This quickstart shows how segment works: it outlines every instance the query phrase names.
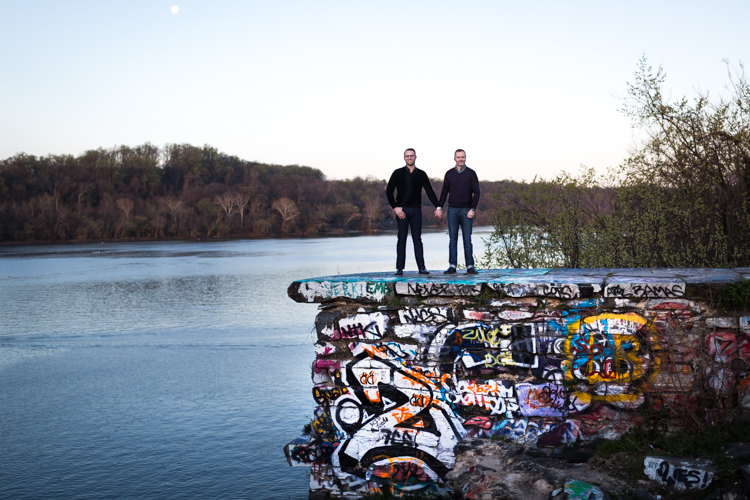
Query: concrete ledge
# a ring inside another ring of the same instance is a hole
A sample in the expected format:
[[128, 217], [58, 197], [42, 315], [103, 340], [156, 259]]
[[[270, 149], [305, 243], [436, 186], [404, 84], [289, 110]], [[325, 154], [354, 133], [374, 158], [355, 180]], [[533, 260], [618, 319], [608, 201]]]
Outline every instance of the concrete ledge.
[[606, 298], [679, 298], [685, 296], [687, 285], [722, 285], [750, 278], [750, 268], [714, 269], [706, 268], [629, 269], [602, 268], [598, 269], [516, 269], [482, 270], [476, 275], [457, 274], [445, 275], [440, 271], [434, 271], [429, 275], [420, 275], [415, 272], [405, 272], [403, 276], [395, 276], [391, 273], [368, 273], [322, 277], [293, 281], [288, 290], [289, 297], [298, 302], [319, 303], [342, 299], [347, 299], [370, 302], [384, 302], [397, 295], [425, 297], [429, 296], [474, 297], [479, 296], [484, 287], [511, 297], [541, 297], [563, 299], [591, 298], [597, 293]]

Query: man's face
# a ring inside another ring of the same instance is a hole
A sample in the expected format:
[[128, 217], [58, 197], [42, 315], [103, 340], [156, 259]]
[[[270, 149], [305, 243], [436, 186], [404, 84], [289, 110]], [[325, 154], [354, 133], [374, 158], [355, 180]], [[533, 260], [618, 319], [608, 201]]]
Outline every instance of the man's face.
[[463, 152], [459, 152], [455, 153], [454, 157], [456, 164], [457, 167], [462, 167], [465, 165], [466, 159], [466, 154]]
[[416, 156], [415, 151], [411, 150], [407, 150], [404, 154], [404, 158], [407, 166], [412, 166], [414, 165], [416, 160]]

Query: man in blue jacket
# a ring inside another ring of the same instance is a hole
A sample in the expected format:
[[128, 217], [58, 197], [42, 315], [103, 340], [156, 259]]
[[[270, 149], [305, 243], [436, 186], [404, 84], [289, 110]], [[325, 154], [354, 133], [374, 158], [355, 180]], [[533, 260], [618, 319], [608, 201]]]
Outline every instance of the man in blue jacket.
[[449, 233], [449, 268], [443, 273], [448, 274], [456, 274], [458, 233], [459, 225], [461, 228], [467, 274], [478, 274], [474, 266], [473, 249], [471, 239], [473, 220], [475, 216], [480, 194], [478, 178], [474, 170], [466, 166], [466, 152], [459, 148], [454, 155], [456, 166], [448, 171], [445, 175], [441, 194], [435, 214], [438, 217], [442, 217], [442, 208], [448, 198], [449, 200], [447, 218]]
[[[405, 166], [394, 171], [388, 183], [386, 193], [390, 206], [394, 209], [398, 229], [396, 275], [401, 276], [405, 266], [406, 240], [409, 227], [411, 231], [416, 260], [420, 274], [429, 274], [425, 265], [421, 238], [422, 216], [422, 208], [421, 201], [423, 188], [434, 207], [438, 206], [437, 197], [425, 172], [415, 167], [416, 154], [414, 149], [410, 148], [404, 151]], [[398, 192], [394, 199], [394, 191]]]

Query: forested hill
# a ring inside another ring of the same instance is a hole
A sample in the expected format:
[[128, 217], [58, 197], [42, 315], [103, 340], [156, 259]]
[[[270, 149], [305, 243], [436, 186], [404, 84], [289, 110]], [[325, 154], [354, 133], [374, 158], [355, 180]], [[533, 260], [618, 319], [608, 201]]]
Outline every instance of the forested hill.
[[[171, 145], [161, 148], [147, 143], [141, 146], [91, 150], [77, 156], [66, 155], [38, 157], [20, 154], [0, 162], [0, 240], [21, 242], [132, 238], [145, 239], [180, 238], [212, 238], [242, 236], [269, 236], [283, 234], [309, 235], [357, 230], [368, 231], [396, 228], [392, 213], [385, 196], [386, 180], [356, 178], [349, 180], [327, 180], [321, 171], [310, 167], [273, 165], [243, 160], [209, 146]], [[495, 210], [497, 201], [491, 195], [511, 192], [516, 185], [513, 181], [490, 182], [483, 181], [477, 224], [489, 224], [489, 215]], [[432, 217], [431, 204], [425, 200], [425, 225], [446, 224]], [[433, 187], [439, 195], [443, 180], [433, 180]], [[481, 167], [476, 169], [482, 181]]]

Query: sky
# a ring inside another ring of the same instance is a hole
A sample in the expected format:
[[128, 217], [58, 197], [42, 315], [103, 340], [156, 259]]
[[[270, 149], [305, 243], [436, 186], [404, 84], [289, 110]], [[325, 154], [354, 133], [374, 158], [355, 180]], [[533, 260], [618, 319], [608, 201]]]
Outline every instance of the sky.
[[378, 1], [86, 0], [44, 1], [0, 0], [0, 160], [22, 152], [33, 155], [80, 154], [87, 150], [145, 143], [208, 145], [245, 160], [318, 167], [330, 180], [371, 176], [384, 180], [403, 163], [403, 149], [416, 148], [417, 166], [438, 179], [452, 166], [454, 149], [466, 149], [468, 165], [484, 180], [551, 178], [563, 171], [576, 173], [582, 164], [602, 172], [624, 161], [641, 137], [620, 109], [642, 55], [655, 67], [662, 65], [667, 75], [666, 87], [674, 97], [706, 91], [719, 96], [728, 82], [726, 60], [736, 66], [749, 58], [749, 1], [579, 1]]

